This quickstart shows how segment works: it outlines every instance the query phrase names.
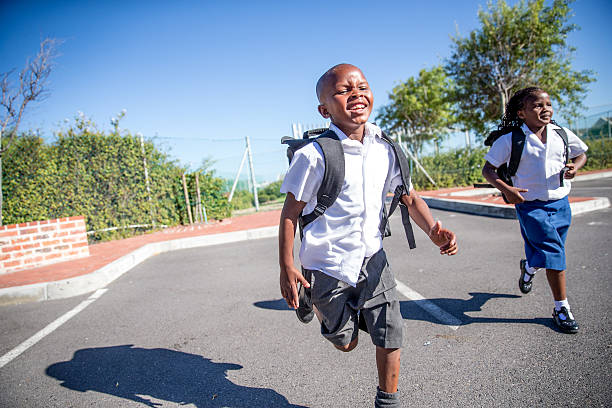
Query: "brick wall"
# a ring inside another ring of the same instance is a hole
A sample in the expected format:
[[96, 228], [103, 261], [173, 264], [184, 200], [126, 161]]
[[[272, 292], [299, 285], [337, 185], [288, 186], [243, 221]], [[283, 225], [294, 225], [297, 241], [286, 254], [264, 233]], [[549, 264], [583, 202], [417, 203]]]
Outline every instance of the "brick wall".
[[83, 216], [73, 217], [0, 226], [0, 274], [8, 273], [78, 258], [89, 256], [85, 222]]

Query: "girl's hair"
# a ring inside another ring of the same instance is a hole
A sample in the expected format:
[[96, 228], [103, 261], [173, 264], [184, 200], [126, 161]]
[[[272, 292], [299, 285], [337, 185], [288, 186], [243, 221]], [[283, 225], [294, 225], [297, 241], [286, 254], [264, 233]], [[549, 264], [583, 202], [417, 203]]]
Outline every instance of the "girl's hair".
[[[502, 135], [510, 132], [516, 128], [520, 128], [524, 121], [518, 117], [517, 112], [523, 108], [524, 102], [528, 99], [535, 98], [538, 93], [546, 92], [541, 88], [533, 86], [524, 88], [514, 93], [505, 106], [505, 111], [497, 130], [490, 133], [490, 137], [496, 138]], [[551, 123], [555, 124], [557, 123], [551, 120]]]

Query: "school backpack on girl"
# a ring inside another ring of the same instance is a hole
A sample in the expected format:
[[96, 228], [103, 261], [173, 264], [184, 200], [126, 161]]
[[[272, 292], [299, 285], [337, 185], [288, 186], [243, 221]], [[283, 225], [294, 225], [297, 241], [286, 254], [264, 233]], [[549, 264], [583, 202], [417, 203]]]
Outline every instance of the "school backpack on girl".
[[[514, 127], [512, 130], [512, 134], [511, 153], [509, 162], [501, 164], [496, 170], [496, 172], [500, 179], [510, 186], [513, 186], [511, 178], [516, 175], [524, 147], [526, 136], [520, 127]], [[559, 127], [560, 128], [554, 129], [563, 141], [565, 149], [564, 158], [564, 164], [567, 164], [569, 153], [568, 138], [567, 134], [563, 128]], [[485, 146], [492, 146], [495, 141], [504, 134], [507, 133], [500, 131], [492, 131], [484, 142]], [[564, 171], [560, 172], [560, 185], [563, 185]], [[509, 203], [505, 195], [502, 192], [502, 197], [505, 202]]]
[[[288, 144], [287, 155], [290, 164], [296, 151], [310, 143], [317, 143], [320, 147], [323, 154], [324, 166], [324, 173], [322, 182], [317, 194], [317, 203], [313, 212], [299, 217], [300, 237], [304, 227], [322, 215], [336, 200], [341, 190], [345, 175], [344, 152], [338, 136], [331, 130], [324, 128], [322, 129], [315, 129], [304, 132], [303, 139], [296, 139], [286, 136], [281, 139], [281, 144]], [[388, 223], [389, 218], [400, 203], [400, 198], [404, 191], [404, 186], [410, 186], [410, 174], [408, 161], [398, 145], [382, 132], [382, 139], [390, 145], [399, 165], [403, 184], [396, 188], [388, 213], [383, 202], [383, 216], [379, 228], [380, 234], [384, 237], [391, 235]], [[402, 220], [409, 245], [411, 249], [416, 247], [414, 236], [408, 211], [404, 205], [400, 205]]]

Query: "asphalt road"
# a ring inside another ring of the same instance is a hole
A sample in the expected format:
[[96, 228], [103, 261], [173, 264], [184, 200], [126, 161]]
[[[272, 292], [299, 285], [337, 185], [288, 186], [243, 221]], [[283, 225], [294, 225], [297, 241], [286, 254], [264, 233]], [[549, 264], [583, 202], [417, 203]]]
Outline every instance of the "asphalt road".
[[[373, 346], [367, 336], [361, 336], [361, 344], [351, 353], [339, 353], [319, 335], [316, 322], [303, 326], [285, 305], [278, 291], [277, 240], [260, 240], [168, 253], [149, 259], [115, 281], [72, 318], [0, 368], [0, 407], [175, 407], [372, 407], [377, 380]], [[432, 213], [459, 236], [460, 254], [454, 257], [441, 257], [423, 234], [417, 232], [417, 248], [409, 251], [398, 216], [392, 219], [393, 236], [384, 242], [395, 277], [425, 300], [401, 300], [405, 329], [400, 385], [405, 407], [612, 406], [611, 265], [610, 245], [612, 210], [608, 209], [575, 216], [568, 237], [568, 297], [581, 328], [576, 336], [559, 333], [551, 326], [552, 298], [543, 272], [536, 276], [533, 292], [523, 296], [518, 289], [518, 264], [523, 252], [517, 221], [438, 211]], [[0, 357], [88, 299], [89, 295], [76, 298], [0, 307]], [[574, 183], [573, 195], [612, 196], [612, 178]], [[431, 304], [461, 322], [456, 326], [432, 311]]]

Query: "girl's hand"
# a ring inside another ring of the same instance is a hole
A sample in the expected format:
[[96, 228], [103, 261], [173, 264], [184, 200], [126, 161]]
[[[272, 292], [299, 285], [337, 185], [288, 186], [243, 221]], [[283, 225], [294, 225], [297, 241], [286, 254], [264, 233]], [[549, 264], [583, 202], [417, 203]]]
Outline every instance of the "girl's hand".
[[521, 194], [520, 193], [529, 191], [528, 190], [528, 189], [513, 187], [514, 186], [509, 186], [507, 190], [503, 192], [506, 198], [510, 204], [516, 204], [523, 203], [525, 200]]
[[565, 179], [573, 179], [577, 173], [577, 171], [575, 163], [569, 162], [566, 165], [567, 170], [565, 171], [564, 176]]
[[439, 247], [441, 255], [455, 255], [458, 251], [458, 247], [456, 242], [456, 238], [455, 234], [451, 231], [447, 229], [441, 227], [441, 222], [438, 220], [432, 227], [429, 232], [429, 237], [435, 245]]

